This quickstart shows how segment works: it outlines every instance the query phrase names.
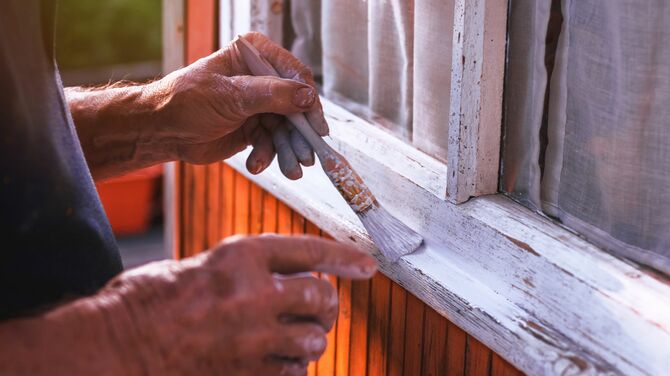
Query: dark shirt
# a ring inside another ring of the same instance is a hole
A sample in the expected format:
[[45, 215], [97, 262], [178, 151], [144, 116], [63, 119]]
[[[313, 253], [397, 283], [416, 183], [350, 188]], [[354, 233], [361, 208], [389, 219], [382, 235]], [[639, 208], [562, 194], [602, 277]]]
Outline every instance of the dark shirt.
[[54, 1], [26, 0], [1, 0], [0, 5], [0, 320], [35, 312], [67, 299], [93, 293], [123, 269], [111, 229], [100, 202], [82, 152], [64, 96], [53, 54]]

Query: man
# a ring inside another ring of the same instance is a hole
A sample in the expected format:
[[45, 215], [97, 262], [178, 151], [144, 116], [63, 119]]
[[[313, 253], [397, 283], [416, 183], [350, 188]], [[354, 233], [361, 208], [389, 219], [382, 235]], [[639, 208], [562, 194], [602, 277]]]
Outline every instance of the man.
[[3, 240], [0, 251], [0, 374], [304, 374], [306, 362], [317, 358], [325, 348], [325, 336], [337, 314], [337, 295], [331, 284], [303, 272], [320, 271], [352, 278], [369, 278], [377, 267], [372, 257], [343, 245], [315, 238], [260, 237], [229, 240], [210, 252], [182, 261], [166, 261], [123, 272], [114, 240], [94, 189], [93, 180], [117, 175], [143, 167], [172, 160], [205, 163], [225, 159], [250, 145], [254, 146], [246, 167], [254, 174], [263, 171], [277, 154], [282, 171], [292, 180], [301, 177], [300, 163], [308, 165], [314, 162], [313, 153], [298, 134], [290, 132], [283, 114], [306, 112], [321, 135], [328, 133], [310, 72], [287, 52], [257, 33], [246, 36], [287, 79], [248, 76], [249, 71], [232, 46], [150, 84], [94, 90], [68, 89], [63, 92], [52, 52], [53, 1], [7, 0], [0, 5], [0, 174], [0, 225]]

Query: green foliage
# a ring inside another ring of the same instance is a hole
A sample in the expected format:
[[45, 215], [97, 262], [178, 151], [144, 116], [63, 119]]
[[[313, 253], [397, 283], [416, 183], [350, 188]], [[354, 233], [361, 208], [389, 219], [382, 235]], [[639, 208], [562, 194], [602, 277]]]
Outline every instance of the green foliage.
[[161, 0], [59, 0], [56, 27], [56, 55], [61, 69], [69, 69], [161, 59]]

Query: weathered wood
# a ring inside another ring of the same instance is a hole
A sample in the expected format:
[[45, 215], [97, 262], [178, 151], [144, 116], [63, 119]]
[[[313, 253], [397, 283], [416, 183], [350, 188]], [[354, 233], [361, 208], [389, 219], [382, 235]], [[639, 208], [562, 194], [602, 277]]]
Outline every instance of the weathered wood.
[[352, 309], [351, 292], [352, 284], [351, 280], [345, 279], [338, 279], [338, 291], [339, 309], [337, 321], [336, 338], [337, 347], [335, 353], [336, 375], [349, 375], [349, 358], [351, 346], [351, 329]]
[[184, 25], [185, 17], [184, 0], [162, 1], [162, 4], [162, 59], [163, 73], [166, 74], [180, 68], [184, 65], [185, 54], [184, 49], [185, 45], [184, 34], [185, 29]]
[[391, 281], [385, 276], [379, 273], [371, 281], [369, 306], [370, 310], [368, 321], [368, 346], [367, 375], [388, 375], [388, 349], [390, 337], [390, 315]]
[[410, 376], [421, 374], [422, 366], [423, 329], [424, 319], [425, 304], [412, 294], [407, 294], [406, 323], [404, 336], [405, 340], [404, 358], [403, 375]]
[[491, 368], [491, 373], [490, 371], [491, 376], [521, 376], [522, 374], [521, 372], [513, 367], [503, 359], [497, 354], [493, 353], [492, 357]]
[[368, 322], [370, 291], [370, 280], [363, 281], [353, 281], [351, 285], [351, 331], [349, 356], [349, 373], [352, 375], [365, 375], [367, 367], [368, 339]]
[[277, 232], [277, 210], [278, 200], [268, 192], [264, 191], [262, 197], [263, 201], [262, 208], [263, 206], [262, 217], [262, 232], [266, 233], [270, 233]]
[[207, 195], [205, 204], [206, 204], [207, 225], [206, 232], [206, 247], [210, 248], [218, 244], [221, 239], [220, 233], [221, 209], [221, 175], [222, 163], [214, 163], [207, 166], [206, 177], [206, 187]]
[[[406, 322], [407, 294], [406, 290], [396, 283], [392, 282], [391, 290], [390, 313], [390, 317], [391, 335], [389, 339], [388, 376], [401, 376], [403, 373], [404, 353]], [[409, 324], [413, 326], [414, 322]]]
[[488, 376], [490, 372], [490, 367], [492, 354], [490, 349], [487, 348], [477, 340], [468, 335], [466, 343], [465, 375], [470, 376]]
[[[336, 322], [332, 329], [328, 332], [327, 337], [328, 345], [323, 355], [319, 360], [317, 364], [317, 376], [334, 376], [336, 375], [335, 371], [336, 367], [335, 361], [336, 357], [336, 349], [338, 345], [336, 336], [338, 323]], [[338, 285], [338, 278], [332, 275], [322, 275], [322, 278], [326, 278], [336, 289]], [[310, 222], [308, 225], [308, 234], [310, 226], [317, 227]]]
[[474, 196], [497, 193], [500, 140], [500, 131], [502, 115], [502, 99], [506, 40], [507, 0], [454, 0], [454, 21], [450, 102], [451, 115], [449, 121], [447, 156], [449, 169], [448, 173], [447, 196], [450, 201], [457, 203], [463, 202]]
[[438, 313], [432, 309], [426, 307], [424, 316], [423, 337], [423, 367], [422, 374], [428, 376], [442, 376], [447, 374], [447, 332], [448, 322]]
[[448, 324], [447, 337], [447, 355], [446, 353], [448, 367], [447, 372], [447, 376], [461, 376], [465, 374], [465, 364], [466, 342], [467, 334], [453, 323], [449, 322]]
[[[164, 194], [164, 240], [166, 252], [173, 257], [177, 257], [182, 248], [181, 235], [182, 203], [181, 199], [182, 195], [181, 185], [182, 181], [182, 165], [177, 162], [164, 164], [163, 190]], [[184, 49], [185, 45], [184, 30], [185, 10], [183, 1], [162, 1], [162, 45], [163, 49], [162, 64], [163, 75], [183, 67], [185, 60], [185, 54]]]
[[[553, 374], [575, 369], [584, 374], [592, 373], [654, 374], [670, 368], [670, 348], [661, 344], [670, 343], [670, 285], [646, 271], [613, 257], [561, 227], [500, 195], [480, 197], [460, 205], [445, 202], [357, 148], [350, 148], [346, 141], [335, 137], [338, 127], [353, 127], [354, 117], [342, 121], [327, 114], [333, 136], [332, 143], [361, 175], [383, 205], [400, 219], [425, 237], [425, 247], [393, 264], [379, 257], [382, 271], [459, 326], [524, 371], [531, 374]], [[302, 180], [288, 182], [274, 165], [256, 177], [244, 171], [245, 152], [228, 161], [234, 166], [315, 223], [338, 239], [369, 250], [379, 256], [361, 224], [329, 182], [318, 166], [306, 169]], [[327, 112], [333, 105], [324, 100]]]
[[[186, 168], [191, 170], [192, 184], [192, 188], [189, 195], [185, 197], [190, 201], [192, 213], [200, 213], [205, 219], [207, 214], [206, 207], [207, 193], [206, 195], [207, 183], [207, 166], [201, 165], [188, 165]], [[189, 244], [189, 254], [191, 255], [207, 248], [206, 242], [207, 234], [207, 223], [203, 220], [194, 220], [190, 222], [191, 230], [191, 234]]]
[[234, 223], [235, 219], [234, 215], [235, 195], [235, 188], [234, 183], [236, 174], [235, 170], [228, 166], [224, 166], [222, 173], [222, 204], [223, 206], [221, 222], [221, 237], [224, 238], [230, 236], [234, 233]]
[[287, 205], [280, 201], [278, 201], [277, 206], [277, 232], [280, 234], [284, 234], [288, 235], [292, 233], [292, 211]]
[[341, 107], [327, 100], [323, 102], [324, 110], [328, 115], [328, 123], [347, 124], [347, 127], [331, 127], [330, 134], [335, 148], [345, 143], [347, 147], [365, 154], [376, 162], [383, 165], [397, 174], [406, 178], [439, 198], [444, 198], [447, 185], [446, 164], [428, 155], [418, 151], [413, 147], [366, 121], [354, 115]]
[[234, 181], [234, 190], [235, 198], [233, 211], [234, 211], [233, 233], [238, 234], [245, 235], [249, 234], [250, 224], [249, 220], [250, 198], [250, 187], [251, 183], [240, 174], [235, 174]]

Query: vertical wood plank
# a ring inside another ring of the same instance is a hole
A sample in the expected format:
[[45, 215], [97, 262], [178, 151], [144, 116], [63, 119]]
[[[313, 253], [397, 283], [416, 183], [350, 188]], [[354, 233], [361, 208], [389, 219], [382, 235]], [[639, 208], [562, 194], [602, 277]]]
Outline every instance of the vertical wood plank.
[[423, 337], [423, 374], [429, 376], [441, 376], [447, 374], [447, 320], [431, 308], [426, 306]]
[[220, 241], [221, 199], [221, 163], [213, 163], [207, 167], [207, 174], [206, 178], [207, 190], [207, 199], [206, 203], [207, 215], [207, 242], [206, 247], [210, 248], [214, 246]]
[[388, 357], [389, 328], [390, 316], [391, 290], [391, 281], [383, 274], [377, 273], [370, 282], [370, 300], [369, 302], [370, 312], [368, 320], [368, 360], [367, 375], [387, 375]]
[[405, 343], [404, 360], [403, 375], [408, 376], [420, 375], [422, 370], [422, 359], [423, 327], [425, 304], [413, 295], [408, 292], [407, 300], [406, 322], [411, 324], [405, 326]]
[[[317, 376], [334, 376], [336, 368], [336, 349], [338, 345], [337, 338], [338, 326], [338, 322], [336, 322], [328, 333], [327, 338], [328, 345], [323, 355], [317, 364]], [[337, 277], [330, 275], [322, 275], [324, 279], [325, 277], [336, 289], [338, 285]]]
[[216, 49], [216, 32], [217, 28], [215, 24], [216, 18], [216, 0], [187, 0], [187, 26], [186, 35], [187, 43], [186, 50], [187, 60], [190, 64], [201, 57], [208, 55]]
[[447, 341], [447, 350], [448, 376], [460, 376], [464, 375], [465, 371], [466, 334], [465, 332], [451, 322], [448, 322]]
[[490, 371], [492, 353], [490, 349], [489, 349], [480, 342], [470, 335], [467, 335], [466, 344], [466, 351], [465, 374], [468, 376], [488, 376]]
[[206, 178], [207, 170], [207, 166], [199, 165], [191, 165], [193, 186], [190, 197], [192, 205], [193, 215], [191, 221], [190, 255], [200, 252], [206, 248], [206, 215], [207, 183]]
[[257, 185], [251, 182], [250, 191], [250, 196], [249, 231], [250, 235], [255, 235], [259, 234], [263, 232], [263, 190]]
[[183, 181], [181, 185], [180, 205], [182, 214], [181, 227], [183, 233], [180, 240], [180, 257], [184, 258], [191, 255], [191, 246], [192, 228], [191, 223], [194, 216], [191, 197], [193, 189], [193, 179], [191, 166], [182, 163], [181, 168]]
[[350, 343], [349, 366], [349, 371], [351, 375], [365, 375], [367, 367], [368, 335], [368, 320], [370, 292], [370, 281], [367, 280], [363, 281], [352, 281], [351, 298], [352, 303], [351, 312], [351, 332]]
[[338, 288], [339, 310], [337, 322], [336, 337], [335, 364], [336, 376], [345, 376], [349, 375], [349, 364], [350, 344], [351, 330], [352, 308], [351, 294], [352, 284], [351, 280], [340, 278], [338, 280]]
[[280, 234], [290, 235], [292, 231], [292, 211], [287, 205], [280, 201], [277, 201], [277, 232]]
[[224, 164], [222, 171], [222, 200], [223, 206], [221, 222], [221, 234], [222, 238], [230, 236], [234, 233], [234, 225], [235, 219], [234, 215], [235, 197], [235, 189], [234, 182], [236, 172], [230, 167]]
[[[292, 211], [292, 233], [295, 235], [307, 234], [316, 235], [320, 235], [320, 230], [315, 226], [297, 213], [298, 212]], [[313, 361], [308, 364], [307, 375], [310, 376], [317, 376], [317, 361]], [[320, 273], [313, 273], [315, 277], [320, 278]], [[319, 360], [323, 359], [323, 355]]]
[[[298, 213], [290, 209], [291, 215], [291, 229], [290, 233], [296, 235], [302, 235], [306, 233], [306, 226], [307, 222], [304, 217], [303, 217]], [[317, 234], [318, 236], [318, 231]]]
[[403, 372], [404, 353], [405, 337], [407, 293], [405, 289], [396, 283], [392, 282], [391, 291], [390, 314], [390, 325], [388, 371], [388, 376], [401, 376]]
[[491, 376], [519, 376], [523, 375], [523, 373], [507, 362], [501, 357], [497, 354], [493, 353], [492, 355], [491, 370]]
[[235, 197], [234, 214], [233, 233], [237, 235], [245, 235], [249, 233], [250, 197], [250, 192], [251, 182], [242, 175], [236, 172], [234, 176]]
[[262, 224], [262, 233], [273, 233], [277, 232], [278, 200], [268, 192], [263, 191], [263, 210], [262, 215], [263, 219]]

